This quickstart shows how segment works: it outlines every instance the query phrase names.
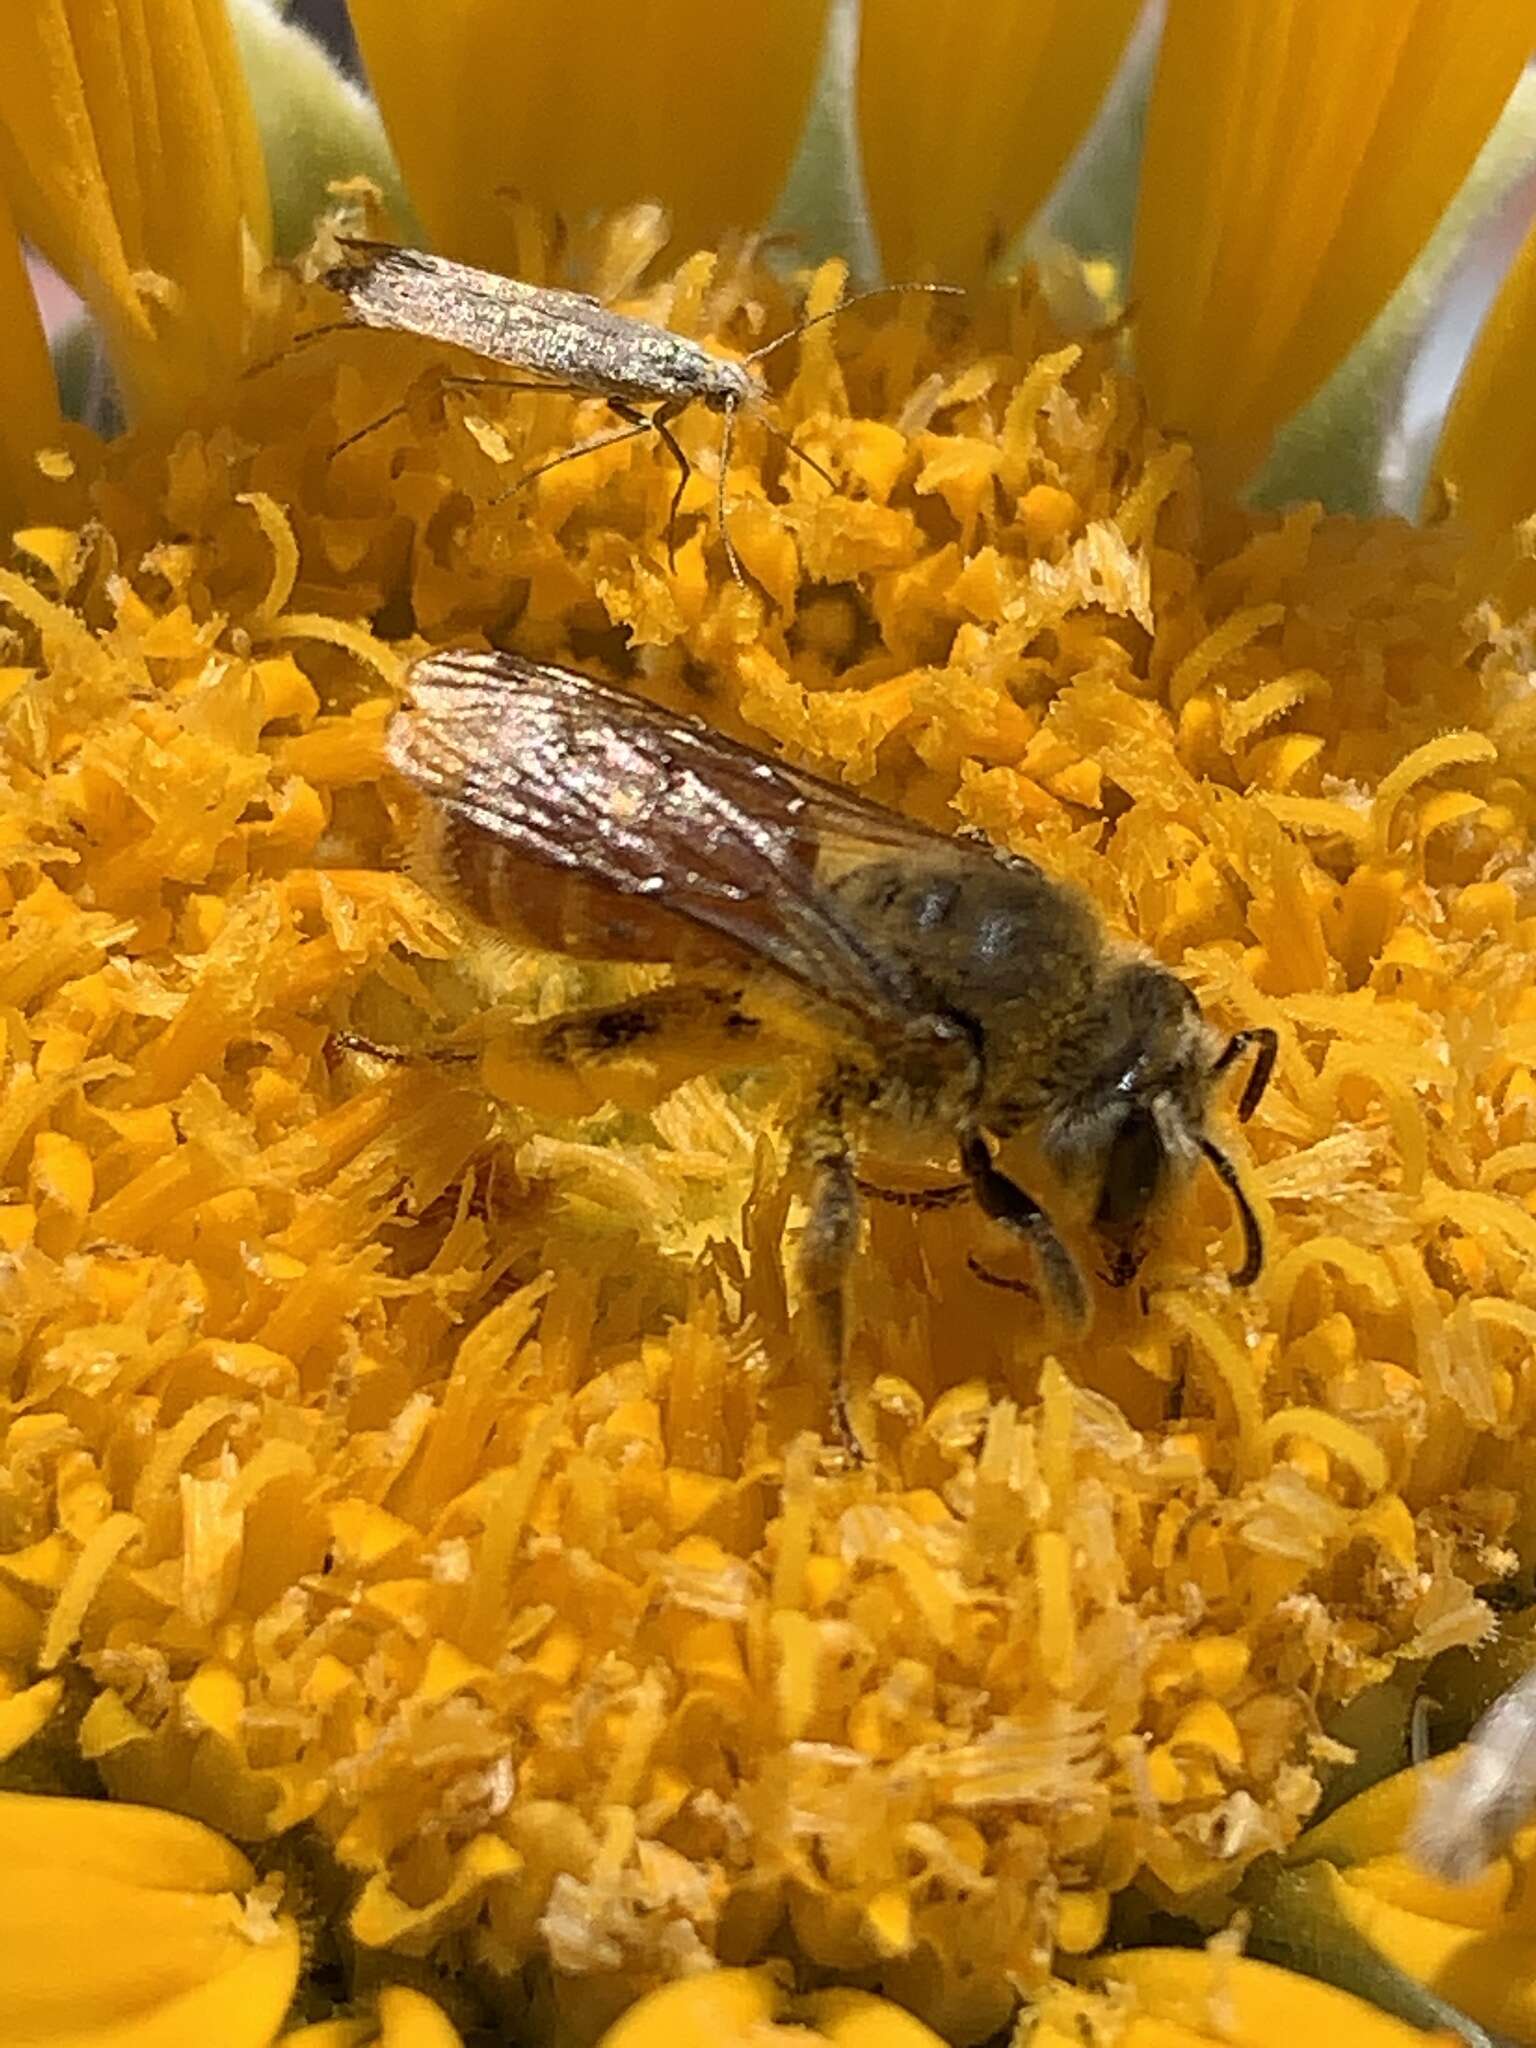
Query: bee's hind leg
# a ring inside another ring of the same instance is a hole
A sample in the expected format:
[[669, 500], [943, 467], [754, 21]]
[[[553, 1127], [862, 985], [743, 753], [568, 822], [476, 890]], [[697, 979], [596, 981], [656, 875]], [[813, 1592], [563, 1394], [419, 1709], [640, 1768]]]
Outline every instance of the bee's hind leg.
[[1080, 1326], [1087, 1320], [1088, 1304], [1081, 1273], [1039, 1203], [996, 1167], [984, 1137], [974, 1130], [961, 1134], [960, 1157], [979, 1208], [1031, 1244], [1053, 1298], [1072, 1325]]
[[413, 1066], [424, 1063], [446, 1067], [472, 1065], [475, 1057], [472, 1051], [454, 1046], [428, 1045], [410, 1049], [380, 1043], [347, 1029], [337, 1029], [330, 1033], [327, 1042], [327, 1055], [346, 1053], [360, 1055], [386, 1065]]
[[550, 1114], [584, 1115], [610, 1104], [646, 1114], [682, 1082], [705, 1070], [761, 1057], [767, 1034], [760, 1018], [743, 1006], [741, 988], [732, 981], [683, 980], [613, 1003], [578, 1009], [492, 1031], [482, 1067], [487, 1085], [502, 1101]]
[[850, 1417], [846, 1379], [846, 1277], [856, 1248], [859, 1223], [859, 1196], [849, 1141], [844, 1126], [840, 1091], [825, 1093], [797, 1136], [797, 1156], [811, 1174], [810, 1210], [799, 1250], [799, 1271], [824, 1357], [834, 1425], [846, 1453], [855, 1463], [865, 1463], [866, 1453]]

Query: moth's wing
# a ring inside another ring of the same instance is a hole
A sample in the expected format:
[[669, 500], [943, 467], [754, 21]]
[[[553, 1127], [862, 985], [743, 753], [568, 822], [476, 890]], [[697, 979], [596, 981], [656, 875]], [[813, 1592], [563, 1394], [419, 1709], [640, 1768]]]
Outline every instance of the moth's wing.
[[443, 292], [515, 307], [522, 313], [554, 319], [581, 320], [603, 310], [597, 297], [564, 289], [535, 287], [519, 280], [392, 243], [355, 237], [341, 237], [342, 261], [323, 274], [322, 282], [351, 300], [366, 299], [370, 290], [427, 278]]
[[391, 723], [388, 746], [393, 765], [451, 816], [540, 868], [564, 871], [722, 938], [871, 1024], [906, 1030], [934, 1008], [908, 964], [855, 927], [818, 868], [829, 838], [848, 851], [954, 859], [958, 843], [711, 730], [588, 677], [507, 654], [465, 651], [428, 656], [410, 670], [408, 706]]

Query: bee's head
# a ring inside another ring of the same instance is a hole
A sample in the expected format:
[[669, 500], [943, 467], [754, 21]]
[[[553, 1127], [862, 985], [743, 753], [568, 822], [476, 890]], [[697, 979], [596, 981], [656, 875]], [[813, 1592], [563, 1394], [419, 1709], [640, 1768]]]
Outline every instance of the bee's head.
[[1142, 1264], [1144, 1226], [1169, 1185], [1204, 1158], [1220, 1176], [1237, 1206], [1245, 1237], [1245, 1260], [1232, 1277], [1234, 1285], [1250, 1285], [1262, 1267], [1263, 1247], [1258, 1224], [1229, 1159], [1205, 1133], [1207, 1108], [1215, 1079], [1252, 1043], [1260, 1053], [1238, 1109], [1243, 1121], [1257, 1108], [1275, 1058], [1276, 1038], [1268, 1029], [1238, 1034], [1222, 1046], [1206, 1023], [1193, 993], [1174, 975], [1154, 962], [1132, 961], [1117, 969], [1108, 984], [1084, 1075], [1075, 1077], [1044, 1129], [1045, 1146], [1055, 1165], [1069, 1174], [1096, 1176], [1099, 1190], [1093, 1222], [1109, 1256], [1108, 1276], [1116, 1285], [1127, 1285]]

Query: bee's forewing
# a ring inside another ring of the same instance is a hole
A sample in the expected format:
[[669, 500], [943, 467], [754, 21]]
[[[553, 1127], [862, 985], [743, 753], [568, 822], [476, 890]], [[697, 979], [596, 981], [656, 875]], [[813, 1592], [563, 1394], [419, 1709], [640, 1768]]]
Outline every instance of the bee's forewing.
[[910, 1028], [925, 1000], [909, 968], [852, 925], [817, 869], [826, 842], [883, 853], [908, 847], [918, 859], [955, 843], [814, 777], [594, 679], [506, 653], [464, 651], [432, 655], [416, 663], [409, 676], [409, 702], [391, 724], [389, 744], [392, 763], [454, 822], [532, 871], [556, 872], [644, 911], [647, 930], [675, 926], [679, 943], [649, 957], [698, 954], [683, 936], [713, 935], [724, 954], [745, 952], [877, 1028]]

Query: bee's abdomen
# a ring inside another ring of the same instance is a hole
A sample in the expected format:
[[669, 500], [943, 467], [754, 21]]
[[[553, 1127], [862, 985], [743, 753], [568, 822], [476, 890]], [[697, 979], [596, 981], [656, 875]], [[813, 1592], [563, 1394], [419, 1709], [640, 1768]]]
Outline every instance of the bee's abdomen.
[[693, 963], [714, 962], [734, 949], [712, 935], [695, 933], [660, 901], [625, 895], [585, 877], [579, 869], [545, 867], [518, 856], [499, 841], [461, 818], [434, 812], [422, 855], [438, 885], [481, 923], [511, 942], [592, 959]]

